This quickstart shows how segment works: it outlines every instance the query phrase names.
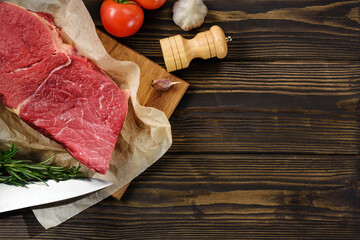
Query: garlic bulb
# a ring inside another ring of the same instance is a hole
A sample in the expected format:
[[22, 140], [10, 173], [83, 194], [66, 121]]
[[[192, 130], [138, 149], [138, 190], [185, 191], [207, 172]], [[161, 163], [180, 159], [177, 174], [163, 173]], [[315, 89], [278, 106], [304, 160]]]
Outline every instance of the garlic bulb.
[[173, 20], [175, 24], [182, 28], [184, 31], [188, 31], [194, 28], [200, 27], [202, 25], [207, 14], [208, 9], [202, 0], [178, 0], [173, 6]]

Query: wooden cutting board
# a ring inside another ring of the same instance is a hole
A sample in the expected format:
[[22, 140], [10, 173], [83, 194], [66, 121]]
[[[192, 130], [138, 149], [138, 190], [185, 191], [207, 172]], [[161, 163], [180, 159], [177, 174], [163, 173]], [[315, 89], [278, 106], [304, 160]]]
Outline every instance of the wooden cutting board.
[[[164, 112], [169, 119], [187, 89], [189, 84], [183, 80], [167, 72], [164, 68], [135, 51], [121, 44], [107, 34], [99, 30], [97, 30], [98, 35], [109, 55], [118, 60], [125, 61], [134, 61], [140, 68], [141, 73], [140, 76], [140, 83], [138, 91], [138, 98], [141, 105], [156, 108]], [[167, 78], [174, 82], [180, 82], [180, 84], [173, 85], [170, 89], [164, 92], [160, 92], [153, 89], [150, 82], [155, 79], [159, 79], [161, 78]], [[113, 194], [113, 197], [119, 200], [123, 195], [129, 184], [128, 184]]]

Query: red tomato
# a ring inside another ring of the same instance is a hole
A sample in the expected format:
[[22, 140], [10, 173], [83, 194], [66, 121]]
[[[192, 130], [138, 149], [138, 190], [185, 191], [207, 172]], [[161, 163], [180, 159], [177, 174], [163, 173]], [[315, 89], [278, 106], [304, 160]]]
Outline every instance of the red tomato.
[[167, 0], [134, 0], [137, 2], [144, 8], [150, 10], [156, 9], [161, 7], [166, 1]]
[[134, 34], [139, 30], [143, 23], [144, 18], [144, 14], [142, 8], [136, 3], [131, 1], [125, 0], [104, 0], [101, 6], [100, 12], [101, 20], [106, 31], [113, 35], [117, 37], [126, 37], [130, 36]]

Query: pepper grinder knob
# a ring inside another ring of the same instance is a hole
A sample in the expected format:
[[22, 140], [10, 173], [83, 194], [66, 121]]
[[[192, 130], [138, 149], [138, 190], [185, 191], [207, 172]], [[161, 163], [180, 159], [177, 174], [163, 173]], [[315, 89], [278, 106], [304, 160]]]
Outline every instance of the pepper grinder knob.
[[183, 69], [188, 67], [192, 59], [197, 58], [207, 59], [209, 58], [216, 57], [220, 59], [224, 58], [227, 54], [228, 51], [227, 42], [231, 41], [231, 37], [225, 37], [223, 30], [218, 26], [216, 25], [211, 27], [209, 31], [202, 32], [197, 34], [193, 39], [184, 39], [182, 36], [178, 35], [166, 38], [160, 40], [160, 43], [166, 67], [168, 72]]

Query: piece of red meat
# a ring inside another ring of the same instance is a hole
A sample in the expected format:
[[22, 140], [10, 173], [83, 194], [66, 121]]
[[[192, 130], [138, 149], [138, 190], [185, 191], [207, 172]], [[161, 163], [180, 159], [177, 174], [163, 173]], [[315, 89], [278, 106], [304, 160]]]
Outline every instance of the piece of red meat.
[[65, 54], [61, 53], [56, 53], [58, 54], [53, 54], [46, 57], [41, 61], [32, 65], [30, 67], [20, 68], [15, 70], [11, 72], [6, 72], [0, 73], [0, 93], [1, 99], [4, 104], [10, 108], [16, 109], [17, 107], [32, 95], [35, 91], [54, 70], [63, 66], [69, 61], [69, 57]]
[[72, 46], [63, 43], [58, 30], [55, 26], [50, 15], [42, 13], [37, 14], [10, 3], [2, 2], [0, 6], [0, 98], [5, 105], [13, 110], [23, 120], [39, 132], [59, 143], [78, 161], [97, 172], [105, 174], [109, 167], [110, 158], [123, 125], [127, 111], [128, 94], [120, 89], [106, 74], [93, 63], [78, 53]]

